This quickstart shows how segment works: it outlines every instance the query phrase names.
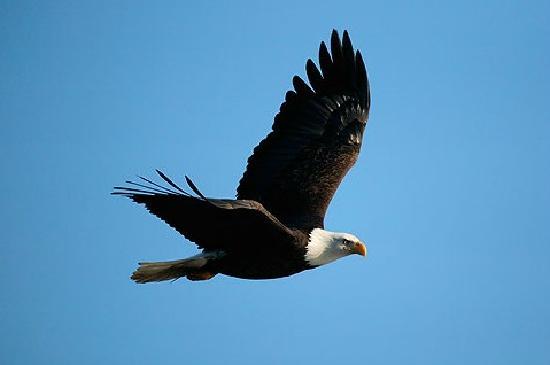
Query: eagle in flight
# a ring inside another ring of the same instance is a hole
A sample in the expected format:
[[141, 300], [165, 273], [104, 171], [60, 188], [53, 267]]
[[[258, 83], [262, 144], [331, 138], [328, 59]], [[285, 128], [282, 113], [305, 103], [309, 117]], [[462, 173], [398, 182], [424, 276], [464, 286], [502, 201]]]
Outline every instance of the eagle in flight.
[[195, 256], [175, 261], [141, 263], [131, 278], [138, 283], [178, 279], [184, 277], [190, 280], [207, 280], [219, 273], [242, 279], [271, 279], [285, 277], [329, 263], [342, 257], [354, 254], [366, 256], [366, 246], [354, 234], [333, 232], [324, 229], [324, 216], [330, 201], [345, 175], [357, 160], [370, 108], [370, 90], [368, 77], [361, 53], [354, 50], [346, 30], [341, 38], [335, 29], [331, 34], [330, 54], [324, 42], [320, 43], [319, 54], [320, 71], [312, 60], [307, 61], [306, 68], [309, 86], [297, 75], [292, 79], [294, 91], [288, 91], [273, 124], [271, 132], [255, 148], [237, 189], [236, 200], [205, 197], [187, 176], [186, 181], [192, 193], [184, 191], [162, 172], [157, 170], [163, 185], [141, 176], [139, 181], [127, 181], [127, 186], [115, 187], [113, 194], [125, 196], [138, 203], [144, 204], [146, 208], [203, 250]]

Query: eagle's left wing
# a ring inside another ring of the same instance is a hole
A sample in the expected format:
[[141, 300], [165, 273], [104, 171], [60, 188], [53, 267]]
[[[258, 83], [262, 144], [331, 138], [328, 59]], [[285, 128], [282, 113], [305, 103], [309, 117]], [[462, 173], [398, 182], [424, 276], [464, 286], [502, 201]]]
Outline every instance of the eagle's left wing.
[[331, 56], [323, 42], [320, 47], [319, 58], [322, 75], [312, 61], [308, 60], [306, 68], [311, 88], [295, 75], [293, 82], [295, 91], [288, 92], [272, 127], [273, 131], [255, 148], [237, 190], [237, 198], [258, 201], [284, 224], [297, 228], [307, 228], [322, 227], [326, 210], [342, 179], [355, 162], [359, 153], [370, 106], [370, 87], [364, 63], [360, 51], [354, 52], [348, 33], [344, 31], [342, 41], [334, 30], [331, 39]]

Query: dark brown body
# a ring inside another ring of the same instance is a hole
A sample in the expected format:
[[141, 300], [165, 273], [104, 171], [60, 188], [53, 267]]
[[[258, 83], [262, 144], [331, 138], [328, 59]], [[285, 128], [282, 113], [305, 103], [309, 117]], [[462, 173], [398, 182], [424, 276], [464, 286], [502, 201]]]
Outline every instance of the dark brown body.
[[295, 250], [270, 250], [269, 247], [281, 247], [276, 242], [270, 242], [270, 237], [265, 237], [258, 243], [259, 249], [251, 251], [243, 252], [238, 250], [227, 252], [225, 256], [206, 265], [203, 270], [214, 273], [221, 273], [230, 276], [243, 279], [273, 279], [286, 277], [315, 267], [308, 265], [304, 258], [309, 236], [299, 231], [295, 231]]

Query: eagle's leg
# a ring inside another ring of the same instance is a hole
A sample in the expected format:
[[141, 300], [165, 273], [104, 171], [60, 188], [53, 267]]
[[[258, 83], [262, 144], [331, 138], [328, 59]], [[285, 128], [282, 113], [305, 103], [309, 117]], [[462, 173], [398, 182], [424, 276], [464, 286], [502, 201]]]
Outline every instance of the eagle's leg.
[[190, 273], [186, 275], [187, 279], [191, 280], [192, 281], [197, 281], [208, 280], [212, 278], [216, 275], [215, 273], [204, 271], [206, 272], [196, 272]]

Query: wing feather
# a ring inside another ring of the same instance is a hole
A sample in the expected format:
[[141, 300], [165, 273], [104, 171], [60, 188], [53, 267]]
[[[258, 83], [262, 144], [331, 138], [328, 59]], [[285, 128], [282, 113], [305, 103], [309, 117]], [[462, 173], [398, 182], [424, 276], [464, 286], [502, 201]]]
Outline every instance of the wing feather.
[[317, 92], [321, 92], [319, 91], [322, 90], [323, 79], [317, 67], [314, 62], [310, 59], [309, 58], [306, 64], [306, 70], [311, 87]]
[[334, 193], [347, 172], [355, 162], [361, 146], [362, 138], [370, 107], [370, 90], [365, 66], [360, 52], [355, 52], [351, 43], [348, 32], [344, 31], [342, 40], [334, 30], [330, 40], [331, 54], [323, 41], [319, 48], [319, 62], [321, 73], [311, 59], [306, 62], [306, 70], [311, 88], [298, 75], [293, 78], [294, 91], [288, 91], [274, 122], [271, 133], [254, 149], [237, 190], [237, 198], [258, 201], [284, 224], [297, 228], [322, 227], [325, 213]]
[[293, 79], [293, 85], [295, 90], [297, 94], [302, 96], [305, 97], [309, 97], [313, 96], [313, 92], [309, 86], [298, 76], [294, 76]]
[[[209, 199], [204, 196], [190, 179], [186, 177], [187, 184], [197, 196], [193, 196], [183, 190], [164, 174], [157, 170], [160, 177], [177, 191], [173, 191], [147, 179], [143, 179], [148, 185], [128, 181], [129, 186], [116, 187], [112, 194], [125, 196], [137, 203], [144, 204], [148, 211], [161, 219], [189, 240], [195, 242], [200, 248], [212, 250], [221, 249], [230, 252], [253, 249], [257, 251], [263, 250], [274, 251], [281, 249], [289, 249], [294, 242], [292, 232], [282, 224], [259, 203], [255, 201], [220, 199]], [[262, 245], [263, 240], [252, 232], [261, 232], [262, 236], [268, 237], [270, 245]]]

